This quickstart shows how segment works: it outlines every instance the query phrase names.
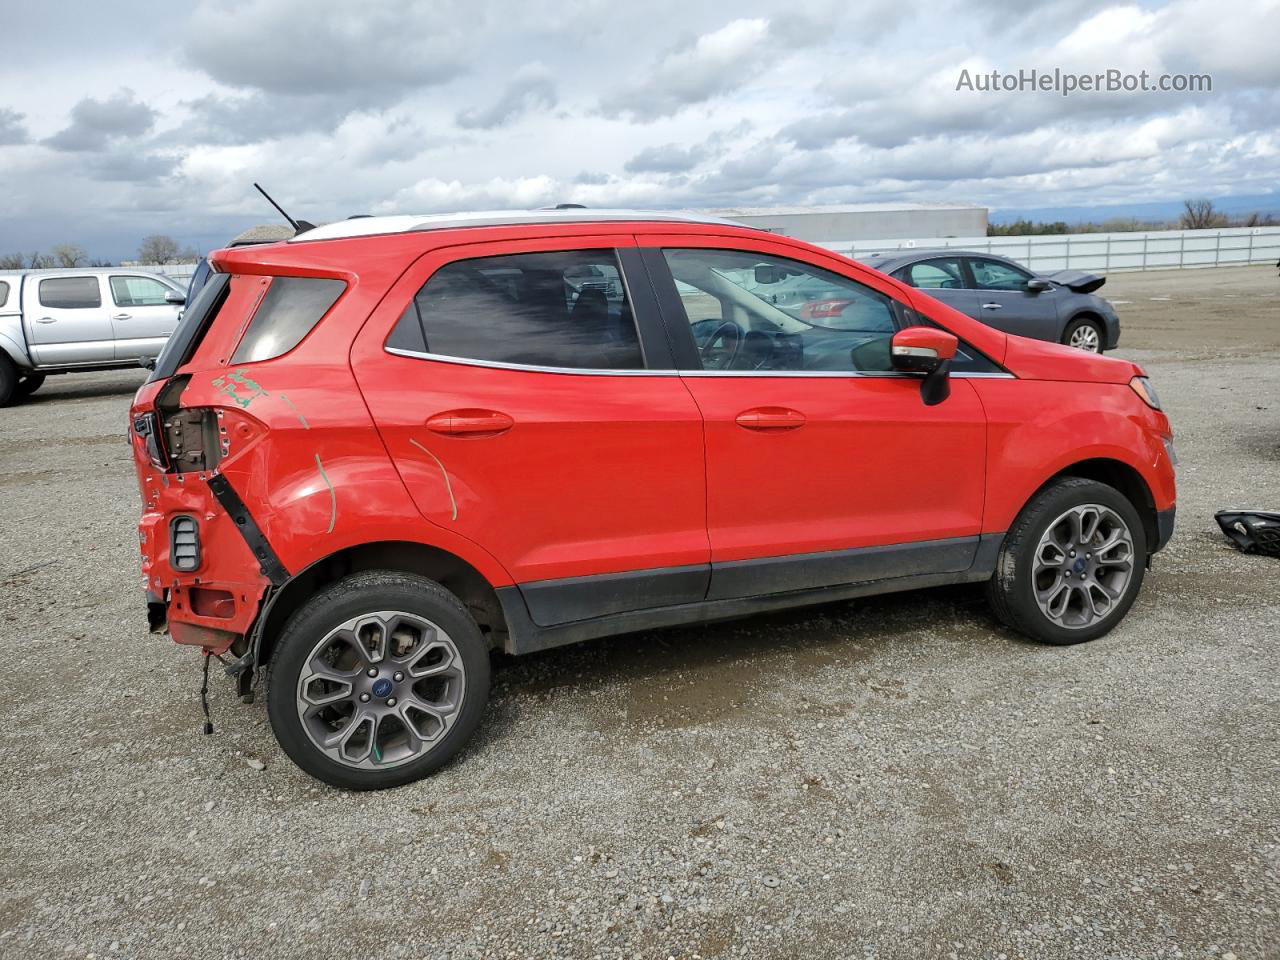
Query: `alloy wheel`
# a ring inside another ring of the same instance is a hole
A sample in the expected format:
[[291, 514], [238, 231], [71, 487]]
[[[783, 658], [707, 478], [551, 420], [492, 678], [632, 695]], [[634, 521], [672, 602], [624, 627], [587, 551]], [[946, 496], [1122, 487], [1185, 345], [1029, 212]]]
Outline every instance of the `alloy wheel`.
[[1052, 622], [1068, 629], [1089, 627], [1108, 615], [1121, 600], [1132, 578], [1136, 559], [1132, 533], [1123, 519], [1111, 508], [1098, 504], [1086, 504], [1070, 508], [1050, 524], [1036, 548], [1032, 579], [1036, 602], [1043, 614]]
[[1083, 323], [1072, 332], [1068, 342], [1070, 346], [1093, 353], [1099, 353], [1101, 348], [1101, 340], [1097, 328], [1089, 323]]
[[439, 626], [419, 616], [399, 611], [383, 611], [354, 617], [330, 631], [312, 649], [299, 676], [296, 691], [298, 717], [311, 742], [328, 757], [350, 768], [385, 769], [415, 760], [435, 748], [457, 719], [465, 693], [466, 677], [462, 659], [453, 640]]

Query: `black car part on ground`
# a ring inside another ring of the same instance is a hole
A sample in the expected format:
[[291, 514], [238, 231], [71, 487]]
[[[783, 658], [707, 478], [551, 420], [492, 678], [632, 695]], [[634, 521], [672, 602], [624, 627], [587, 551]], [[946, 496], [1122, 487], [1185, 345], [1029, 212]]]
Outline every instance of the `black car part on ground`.
[[1280, 513], [1249, 511], [1221, 511], [1215, 514], [1215, 518], [1226, 535], [1243, 552], [1280, 558]]

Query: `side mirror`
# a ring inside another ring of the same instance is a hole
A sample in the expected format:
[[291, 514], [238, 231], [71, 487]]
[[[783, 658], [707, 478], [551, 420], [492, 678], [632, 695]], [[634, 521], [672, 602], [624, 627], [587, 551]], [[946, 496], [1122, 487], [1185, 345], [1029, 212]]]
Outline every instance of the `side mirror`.
[[1037, 293], [1048, 291], [1052, 289], [1052, 283], [1042, 278], [1032, 278], [1026, 282], [1025, 288], [1028, 292]]
[[891, 362], [894, 369], [903, 372], [924, 375], [921, 385], [921, 397], [926, 406], [932, 406], [943, 402], [950, 394], [949, 372], [952, 360], [957, 352], [958, 339], [947, 331], [932, 327], [917, 326], [902, 329], [893, 336], [890, 347]]
[[785, 273], [779, 268], [775, 266], [762, 264], [758, 265], [754, 268], [754, 279], [756, 284], [763, 285], [767, 285], [777, 283], [784, 279]]
[[184, 293], [174, 290], [170, 290], [166, 292], [164, 299], [166, 303], [173, 305], [184, 305], [186, 301], [186, 297]]

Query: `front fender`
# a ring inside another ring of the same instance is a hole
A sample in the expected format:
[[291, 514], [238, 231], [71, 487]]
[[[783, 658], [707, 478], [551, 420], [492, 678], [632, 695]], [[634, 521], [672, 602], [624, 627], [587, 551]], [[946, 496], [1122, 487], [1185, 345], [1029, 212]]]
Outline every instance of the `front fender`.
[[1151, 494], [1154, 507], [1158, 512], [1173, 507], [1176, 497], [1173, 463], [1162, 437], [1171, 436], [1166, 416], [1145, 406], [1127, 385], [1003, 380], [974, 381], [988, 414], [988, 492], [984, 509], [983, 532], [1004, 533], [1035, 492], [1054, 476], [1081, 462], [1093, 460], [1117, 461], [1136, 472]]

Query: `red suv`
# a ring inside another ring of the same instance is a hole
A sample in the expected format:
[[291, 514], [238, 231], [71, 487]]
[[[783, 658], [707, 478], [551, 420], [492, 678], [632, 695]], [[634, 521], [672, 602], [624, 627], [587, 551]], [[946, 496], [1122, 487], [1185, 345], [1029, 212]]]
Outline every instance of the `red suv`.
[[356, 790], [391, 786], [420, 778], [455, 754], [475, 731], [488, 696], [490, 649], [519, 654], [600, 636], [939, 584], [984, 583], [998, 619], [1039, 640], [1066, 645], [1106, 634], [1132, 605], [1151, 557], [1172, 535], [1175, 489], [1170, 425], [1139, 366], [996, 331], [895, 280], [814, 246], [715, 220], [626, 212], [570, 211], [355, 219], [310, 230], [282, 244], [223, 250], [131, 409], [131, 432], [144, 508], [139, 530], [151, 623], [177, 640], [229, 658], [246, 697], [265, 673], [270, 721], [284, 751], [314, 777]]

